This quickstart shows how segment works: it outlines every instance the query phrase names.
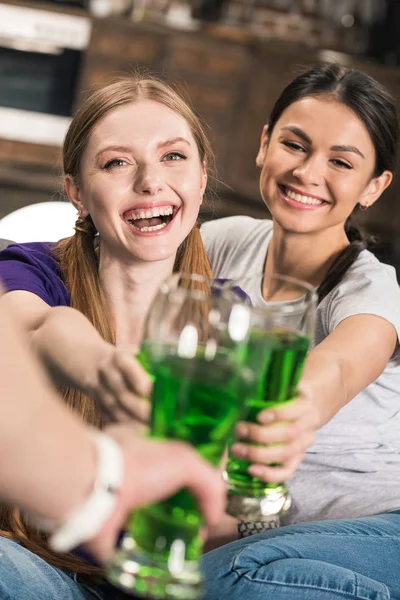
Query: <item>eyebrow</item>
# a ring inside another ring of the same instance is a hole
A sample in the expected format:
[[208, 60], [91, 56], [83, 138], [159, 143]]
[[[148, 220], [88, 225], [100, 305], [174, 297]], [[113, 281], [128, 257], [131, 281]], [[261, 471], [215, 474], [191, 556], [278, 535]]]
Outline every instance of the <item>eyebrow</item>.
[[127, 152], [131, 152], [132, 148], [125, 146], [116, 146], [112, 145], [101, 149], [97, 152], [95, 158], [98, 158], [103, 152], [110, 151]]
[[351, 145], [335, 145], [330, 148], [330, 150], [337, 152], [351, 152], [356, 154], [365, 159], [365, 157], [361, 151], [356, 147]]
[[310, 144], [312, 144], [311, 138], [301, 129], [299, 127], [293, 126], [286, 126], [281, 129], [282, 131], [284, 130], [288, 130], [295, 134], [298, 137], [306, 142]]
[[182, 137], [174, 137], [176, 138], [169, 139], [163, 142], [161, 142], [156, 146], [159, 148], [168, 146], [178, 142], [183, 142], [188, 145], [190, 146], [190, 142], [186, 139]]
[[[108, 151], [127, 152], [132, 152], [132, 147], [111, 145], [106, 147], [99, 150], [96, 155], [96, 158], [104, 152]], [[157, 148], [161, 148], [166, 147], [178, 142], [183, 142], [190, 146], [190, 142], [186, 139], [182, 137], [175, 137], [177, 138], [172, 138], [161, 142], [157, 144]]]
[[[350, 145], [335, 145], [330, 148], [331, 151], [338, 152], [351, 152], [356, 154], [365, 159], [365, 157], [361, 151], [357, 147]], [[295, 134], [298, 137], [306, 142], [311, 145], [312, 141], [310, 137], [300, 128], [295, 126], [287, 126], [282, 128], [282, 130], [288, 130]]]

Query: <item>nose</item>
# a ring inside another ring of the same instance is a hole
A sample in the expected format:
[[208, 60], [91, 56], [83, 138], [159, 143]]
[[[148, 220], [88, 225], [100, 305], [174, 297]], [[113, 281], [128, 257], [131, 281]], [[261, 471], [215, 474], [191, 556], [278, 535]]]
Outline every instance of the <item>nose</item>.
[[164, 189], [164, 181], [157, 167], [152, 165], [140, 165], [135, 174], [134, 185], [134, 191], [139, 194], [156, 195]]
[[314, 156], [311, 155], [307, 157], [293, 169], [292, 173], [300, 182], [306, 185], [311, 185], [318, 186], [323, 183], [325, 174], [325, 162], [322, 157]]

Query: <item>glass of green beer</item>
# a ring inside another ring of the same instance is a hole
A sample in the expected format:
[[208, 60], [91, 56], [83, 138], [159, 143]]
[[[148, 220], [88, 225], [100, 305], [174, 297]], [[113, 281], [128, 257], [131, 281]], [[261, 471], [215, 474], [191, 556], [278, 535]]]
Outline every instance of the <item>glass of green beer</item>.
[[[276, 275], [240, 280], [239, 285], [253, 298], [254, 302], [249, 340], [246, 349], [246, 366], [259, 374], [255, 381], [244, 382], [243, 389], [245, 408], [241, 416], [244, 421], [256, 422], [259, 411], [290, 401], [296, 397], [298, 384], [313, 335], [316, 301], [316, 294], [314, 288], [308, 284], [294, 278]], [[224, 476], [228, 487], [228, 499], [227, 512], [241, 521], [268, 521], [287, 510], [290, 506], [291, 499], [285, 483], [266, 483], [248, 473], [249, 461], [237, 458], [230, 452]], [[236, 441], [232, 437], [229, 446]]]
[[[154, 438], [183, 440], [193, 445], [200, 454], [212, 464], [218, 466], [243, 406], [242, 388], [246, 379], [255, 379], [255, 374], [243, 363], [247, 355], [246, 347], [251, 319], [251, 309], [233, 289], [221, 288], [197, 275], [176, 274], [164, 282], [151, 308], [148, 318], [145, 337], [138, 357], [153, 377], [152, 408], [150, 434]], [[122, 544], [106, 568], [107, 577], [113, 584], [138, 597], [162, 599], [166, 598], [187, 600], [196, 599], [202, 596], [202, 579], [199, 567], [202, 545], [201, 529], [203, 520], [193, 496], [184, 488], [168, 499], [136, 510], [129, 518]]]

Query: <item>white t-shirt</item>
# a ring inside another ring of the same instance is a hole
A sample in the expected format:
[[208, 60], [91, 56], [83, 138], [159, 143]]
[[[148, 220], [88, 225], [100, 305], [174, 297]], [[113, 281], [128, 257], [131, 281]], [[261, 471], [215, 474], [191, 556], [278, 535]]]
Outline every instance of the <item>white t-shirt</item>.
[[[307, 452], [304, 460], [288, 484], [293, 498], [292, 508], [283, 519], [284, 524], [319, 519], [358, 517], [400, 509], [400, 350], [391, 359], [380, 377], [361, 392], [337, 413], [334, 418], [317, 432], [315, 443]], [[363, 250], [341, 281], [322, 301], [317, 308], [314, 344], [318, 344], [330, 334], [341, 321], [353, 315], [370, 314], [380, 316], [393, 324], [400, 340], [400, 291], [394, 268], [379, 261], [371, 252]], [[272, 222], [244, 216], [236, 216], [205, 223], [200, 230], [216, 278], [237, 279], [239, 284], [246, 278], [262, 274], [267, 250], [272, 234]], [[241, 285], [256, 307], [265, 305], [259, 286], [249, 289]]]

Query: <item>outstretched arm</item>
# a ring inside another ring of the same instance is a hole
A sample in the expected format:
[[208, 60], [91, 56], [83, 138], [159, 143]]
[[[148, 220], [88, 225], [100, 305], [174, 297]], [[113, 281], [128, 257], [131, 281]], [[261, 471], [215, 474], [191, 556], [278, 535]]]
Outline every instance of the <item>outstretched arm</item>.
[[320, 344], [310, 352], [306, 362], [302, 379], [302, 386], [310, 392], [319, 414], [319, 427], [326, 423], [346, 404], [381, 375], [397, 346], [397, 334], [393, 325], [381, 317], [373, 315], [357, 315], [348, 318], [341, 322], [331, 334]]
[[[94, 487], [97, 468], [97, 454], [91, 431], [65, 407], [51, 387], [41, 366], [27, 350], [25, 336], [16, 327], [5, 308], [0, 308], [0, 329], [2, 333], [2, 347], [0, 351], [0, 497], [5, 502], [19, 506], [35, 516], [62, 523], [68, 515], [84, 503]], [[208, 522], [213, 524], [222, 517], [224, 497], [222, 481], [218, 472], [204, 461], [188, 446], [182, 443], [157, 442], [137, 436], [127, 425], [117, 425], [107, 431], [121, 447], [125, 465], [123, 482], [112, 513], [93, 540], [88, 541], [88, 547], [99, 560], [105, 560], [112, 550], [120, 527], [126, 519], [129, 511], [136, 507], [162, 499], [183, 487], [188, 487], [197, 498]]]
[[75, 419], [56, 396], [39, 364], [28, 353], [25, 339], [6, 310], [0, 308], [0, 329], [2, 333], [2, 341], [0, 359], [0, 453], [1, 495], [3, 500], [52, 519], [57, 519], [69, 512], [74, 505], [83, 501], [94, 482], [96, 456], [93, 444], [83, 424]]
[[103, 340], [101, 336], [84, 315], [71, 307], [51, 307], [33, 293], [22, 291], [15, 291], [5, 294], [0, 301], [0, 305], [18, 322], [29, 337], [31, 348], [44, 364], [55, 385], [65, 384], [76, 388], [93, 397], [106, 420], [116, 420], [134, 416], [138, 421], [147, 422], [149, 415], [149, 404], [145, 399], [150, 393], [151, 383], [147, 374], [133, 356], [129, 355]]

